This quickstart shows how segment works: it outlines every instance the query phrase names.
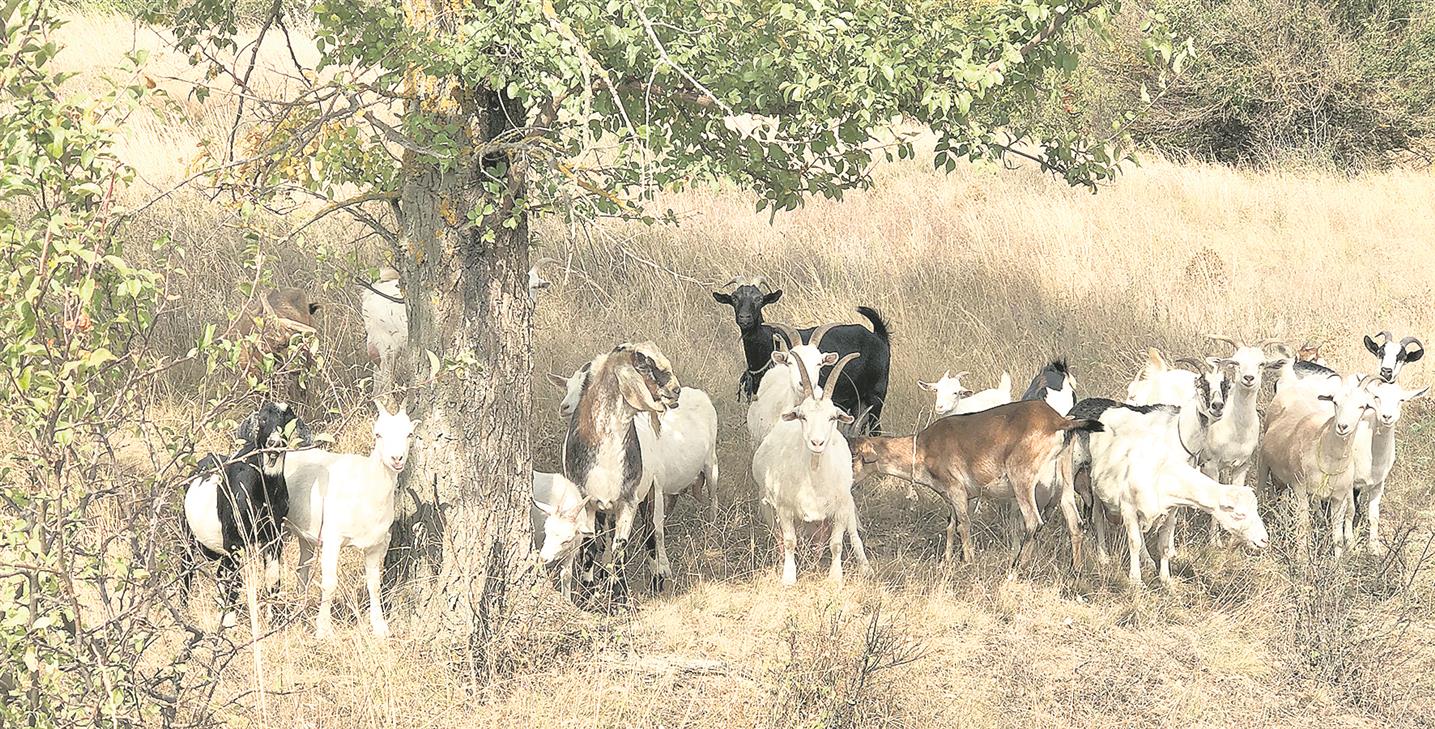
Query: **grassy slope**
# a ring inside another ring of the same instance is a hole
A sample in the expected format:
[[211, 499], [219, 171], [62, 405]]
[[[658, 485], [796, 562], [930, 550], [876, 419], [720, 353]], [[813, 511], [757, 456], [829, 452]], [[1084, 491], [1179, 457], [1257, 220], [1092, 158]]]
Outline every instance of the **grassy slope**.
[[[1368, 367], [1357, 336], [1382, 328], [1434, 337], [1434, 178], [1404, 171], [1353, 179], [1264, 174], [1156, 162], [1092, 197], [1032, 172], [965, 168], [945, 178], [917, 163], [882, 166], [875, 189], [767, 221], [739, 191], [705, 189], [667, 199], [684, 217], [677, 229], [605, 224], [576, 235], [552, 221], [538, 225], [539, 252], [572, 264], [538, 305], [536, 371], [566, 372], [622, 339], [652, 338], [672, 357], [683, 383], [711, 391], [719, 408], [723, 517], [704, 525], [690, 501], [679, 507], [670, 536], [679, 579], [672, 595], [644, 597], [641, 612], [604, 620], [562, 613], [522, 631], [532, 651], [511, 677], [478, 695], [469, 694], [442, 649], [413, 637], [403, 589], [389, 603], [397, 638], [380, 646], [352, 626], [327, 645], [309, 639], [306, 622], [265, 640], [266, 676], [256, 680], [247, 661], [236, 662], [223, 693], [240, 698], [225, 715], [300, 726], [475, 725], [784, 725], [822, 721], [825, 711], [852, 710], [862, 726], [1041, 724], [1365, 725], [1430, 720], [1432, 623], [1422, 619], [1389, 647], [1401, 668], [1374, 672], [1380, 645], [1361, 644], [1350, 663], [1329, 668], [1332, 649], [1315, 647], [1305, 626], [1340, 625], [1337, 636], [1363, 635], [1431, 596], [1426, 581], [1402, 600], [1379, 599], [1378, 566], [1358, 559], [1351, 569], [1362, 581], [1315, 580], [1341, 599], [1308, 615], [1277, 558], [1191, 548], [1177, 567], [1183, 578], [1173, 592], [1126, 592], [1110, 567], [1076, 582], [1058, 566], [1065, 544], [1048, 532], [1034, 574], [1008, 582], [1001, 538], [985, 515], [976, 567], [948, 569], [937, 562], [945, 516], [929, 494], [911, 511], [894, 484], [869, 485], [857, 499], [878, 577], [834, 592], [809, 563], [797, 589], [779, 589], [770, 539], [752, 533], [747, 514], [749, 444], [732, 394], [742, 362], [730, 311], [711, 302], [708, 284], [760, 272], [787, 291], [768, 316], [801, 324], [854, 319], [856, 304], [875, 305], [892, 323], [895, 349], [887, 429], [908, 432], [924, 422], [930, 405], [913, 382], [967, 368], [985, 388], [1007, 367], [1021, 386], [1040, 362], [1058, 353], [1071, 358], [1085, 393], [1119, 395], [1150, 345], [1181, 354], [1210, 351], [1200, 333], [1328, 341], [1327, 356], [1340, 367]], [[168, 232], [191, 251], [191, 275], [174, 280], [189, 305], [161, 325], [176, 347], [235, 308], [240, 242], [226, 207], [183, 194], [153, 209], [134, 233]], [[225, 116], [218, 100], [163, 123], [138, 119], [126, 132], [125, 155], [156, 185], [183, 177], [197, 141], [214, 138]], [[1408, 410], [1402, 455], [1386, 499], [1391, 524], [1429, 522], [1432, 409], [1420, 402]], [[334, 371], [325, 405], [353, 407], [361, 341], [354, 292], [341, 287], [328, 291], [323, 343]], [[915, 663], [876, 673], [862, 691], [849, 686], [868, 618], [879, 607], [885, 629], [921, 650]], [[301, 248], [270, 252], [278, 282], [310, 285], [334, 279], [336, 263]], [[89, 45], [85, 65], [99, 67], [129, 46], [130, 32], [102, 19], [81, 21], [66, 38]], [[534, 459], [541, 468], [556, 465], [556, 392], [541, 384]], [[1207, 246], [1231, 267], [1223, 286], [1185, 275], [1189, 260]], [[353, 232], [337, 224], [316, 227], [310, 244], [345, 250]], [[176, 382], [172, 418], [183, 422], [194, 409]], [[341, 444], [365, 449], [363, 425], [341, 432]], [[1424, 361], [1403, 376], [1409, 383], [1430, 381]], [[646, 670], [625, 669], [618, 657], [651, 658]], [[358, 593], [358, 570], [350, 559], [345, 591]], [[262, 715], [252, 690], [271, 692]], [[178, 71], [181, 63], [161, 56], [158, 67]], [[683, 670], [697, 658], [719, 663]]]

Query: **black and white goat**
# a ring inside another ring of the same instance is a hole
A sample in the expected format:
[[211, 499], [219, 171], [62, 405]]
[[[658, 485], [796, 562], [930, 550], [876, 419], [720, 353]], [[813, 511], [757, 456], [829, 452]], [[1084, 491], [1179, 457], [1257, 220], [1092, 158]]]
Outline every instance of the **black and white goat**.
[[[1393, 384], [1403, 366], [1421, 360], [1425, 350], [1419, 338], [1407, 336], [1397, 341], [1389, 331], [1382, 331], [1373, 337], [1368, 335], [1363, 337], [1364, 347], [1381, 362], [1376, 374], [1385, 382]], [[1292, 380], [1316, 376], [1318, 380], [1325, 381], [1338, 374], [1335, 370], [1321, 363], [1296, 357], [1289, 368], [1283, 372], [1276, 386], [1277, 392], [1285, 384]]]
[[287, 403], [268, 401], [239, 425], [238, 436], [243, 443], [237, 452], [224, 461], [211, 454], [198, 463], [199, 473], [187, 481], [184, 502], [185, 529], [192, 542], [183, 552], [181, 584], [187, 602], [197, 551], [210, 560], [218, 560], [217, 577], [221, 592], [223, 628], [235, 625], [241, 579], [239, 559], [256, 550], [265, 557], [265, 585], [277, 586], [282, 546], [282, 526], [290, 507], [284, 474], [285, 452], [290, 435], [308, 441], [308, 432]]
[[1059, 414], [1064, 416], [1070, 413], [1076, 401], [1074, 386], [1074, 379], [1065, 360], [1060, 358], [1052, 361], [1041, 368], [1020, 399], [1023, 401], [1044, 400]]
[[[891, 350], [889, 330], [881, 315], [871, 307], [861, 306], [856, 310], [872, 324], [872, 331], [858, 324], [839, 325], [831, 328], [821, 342], [824, 352], [832, 352], [840, 356], [856, 353], [860, 358], [845, 370], [832, 395], [834, 404], [857, 417], [859, 430], [870, 432], [878, 429], [888, 387]], [[740, 330], [747, 368], [738, 384], [738, 399], [750, 401], [756, 395], [760, 382], [770, 368], [775, 335], [789, 336], [763, 322], [762, 308], [781, 300], [782, 290], [764, 292], [765, 284], [760, 276], [750, 280], [737, 276], [725, 286], [737, 285], [731, 293], [713, 291], [714, 300], [733, 307], [736, 322]], [[800, 336], [807, 340], [817, 327], [798, 330]], [[822, 371], [817, 386], [825, 387], [829, 371]], [[788, 341], [789, 348], [805, 343]]]

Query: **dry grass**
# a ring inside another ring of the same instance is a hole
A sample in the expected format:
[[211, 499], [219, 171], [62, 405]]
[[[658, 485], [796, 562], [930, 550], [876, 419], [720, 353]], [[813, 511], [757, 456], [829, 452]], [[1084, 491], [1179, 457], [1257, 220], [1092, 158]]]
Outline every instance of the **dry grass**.
[[[224, 678], [218, 717], [237, 723], [309, 727], [400, 726], [822, 726], [1164, 725], [1253, 726], [1429, 724], [1435, 687], [1434, 623], [1419, 611], [1435, 589], [1424, 576], [1407, 592], [1389, 588], [1412, 573], [1357, 558], [1338, 568], [1369, 579], [1338, 579], [1332, 625], [1353, 644], [1411, 613], [1419, 617], [1382, 657], [1400, 664], [1351, 676], [1313, 672], [1303, 600], [1326, 582], [1291, 578], [1280, 559], [1191, 547], [1177, 566], [1181, 578], [1173, 590], [1125, 590], [1110, 568], [1075, 581], [1060, 565], [1064, 544], [1048, 531], [1032, 574], [1006, 580], [1004, 538], [985, 521], [972, 568], [939, 564], [944, 511], [927, 495], [913, 511], [891, 484], [874, 484], [857, 497], [878, 577], [833, 590], [808, 563], [796, 588], [780, 588], [769, 536], [753, 533], [748, 514], [750, 448], [733, 393], [743, 363], [730, 310], [713, 304], [707, 283], [760, 272], [787, 292], [767, 316], [800, 324], [855, 319], [855, 305], [872, 305], [891, 321], [895, 345], [886, 428], [907, 433], [926, 421], [931, 404], [913, 384], [948, 368], [972, 370], [982, 388], [1009, 368], [1020, 387], [1040, 363], [1056, 354], [1070, 357], [1085, 394], [1119, 395], [1150, 345], [1178, 353], [1207, 352], [1201, 333], [1320, 341], [1337, 367], [1369, 367], [1357, 337], [1379, 329], [1435, 337], [1435, 255], [1434, 176], [1405, 171], [1353, 178], [1249, 173], [1155, 161], [1093, 197], [1032, 171], [966, 168], [944, 177], [915, 162], [878, 168], [875, 187], [768, 221], [739, 190], [706, 189], [666, 198], [684, 221], [675, 228], [606, 223], [575, 233], [549, 220], [536, 226], [537, 253], [569, 263], [537, 306], [535, 370], [565, 373], [621, 340], [653, 339], [670, 355], [684, 384], [712, 392], [719, 411], [722, 517], [711, 525], [686, 501], [669, 532], [677, 579], [670, 595], [642, 595], [639, 611], [610, 619], [556, 612], [551, 621], [523, 627], [532, 652], [505, 680], [475, 691], [453, 667], [459, 663], [408, 620], [406, 587], [388, 605], [396, 637], [384, 645], [371, 641], [362, 618], [325, 644], [310, 638], [314, 596], [285, 595], [305, 612], [262, 642], [265, 676], [239, 660]], [[164, 234], [185, 249], [187, 274], [171, 278], [184, 305], [163, 319], [161, 336], [178, 348], [239, 307], [244, 244], [233, 209], [186, 192], [152, 209], [131, 228], [138, 241]], [[355, 411], [362, 400], [356, 291], [343, 284], [348, 254], [371, 266], [379, 253], [338, 222], [316, 227], [304, 246], [265, 251], [274, 282], [326, 288], [321, 347], [330, 365], [314, 417], [339, 431], [345, 449], [367, 449], [363, 431], [318, 411]], [[155, 185], [183, 178], [194, 145], [217, 134], [229, 112], [218, 98], [207, 105], [187, 104], [184, 119], [140, 120], [125, 129], [124, 155]], [[1433, 410], [1421, 402], [1407, 410], [1401, 457], [1386, 498], [1389, 524], [1430, 525]], [[878, 612], [886, 646], [917, 646], [918, 660], [851, 682], [868, 650], [869, 620]], [[540, 469], [557, 464], [557, 392], [540, 383], [534, 458]], [[87, 65], [130, 47], [114, 20], [72, 25], [67, 40], [88, 39]], [[167, 392], [167, 420], [195, 431], [192, 373], [180, 372]], [[1220, 287], [1186, 275], [1192, 256], [1209, 249], [1229, 266]], [[360, 593], [357, 562], [345, 560], [344, 595]], [[1407, 383], [1432, 380], [1423, 361], [1404, 374]], [[180, 62], [161, 54], [155, 63], [179, 75]]]

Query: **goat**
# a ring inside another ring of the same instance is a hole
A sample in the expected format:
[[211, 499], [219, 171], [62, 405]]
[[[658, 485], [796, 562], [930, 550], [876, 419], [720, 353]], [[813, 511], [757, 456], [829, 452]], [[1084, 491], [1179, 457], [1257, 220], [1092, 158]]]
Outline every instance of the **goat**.
[[1315, 399], [1286, 397], [1280, 408], [1270, 407], [1258, 465], [1257, 484], [1262, 485], [1268, 480], [1279, 481], [1292, 489], [1295, 499], [1299, 549], [1307, 550], [1310, 530], [1309, 515], [1311, 497], [1330, 500], [1332, 541], [1337, 558], [1343, 553], [1345, 512], [1353, 500], [1356, 454], [1355, 437], [1361, 421], [1366, 419], [1373, 409], [1370, 392], [1367, 388], [1374, 378], [1358, 378], [1352, 375], [1335, 383], [1332, 391], [1316, 395]]
[[[871, 332], [858, 324], [833, 326], [824, 341], [828, 351], [840, 355], [857, 352], [861, 359], [846, 373], [848, 378], [836, 384], [833, 398], [837, 405], [858, 418], [858, 428], [866, 432], [877, 431], [887, 395], [891, 352], [889, 328], [877, 310], [862, 305], [856, 310], [872, 324]], [[740, 275], [724, 286], [737, 285], [731, 293], [713, 291], [715, 301], [732, 307], [741, 336], [747, 369], [739, 380], [738, 401], [750, 401], [756, 396], [761, 383], [771, 366], [771, 353], [776, 349], [773, 338], [779, 331], [763, 322], [762, 308], [781, 299], [782, 289], [764, 293], [765, 284], [761, 277], [748, 280]], [[804, 342], [784, 332], [788, 347], [796, 347]], [[824, 371], [816, 382], [816, 386], [826, 386], [828, 375]], [[798, 330], [798, 335], [811, 337], [814, 328]]]
[[1033, 538], [1041, 522], [1037, 493], [1043, 489], [1056, 489], [1072, 542], [1073, 566], [1079, 565], [1082, 538], [1071, 478], [1059, 473], [1058, 457], [1070, 442], [1070, 433], [1102, 429], [1101, 423], [1089, 420], [1072, 420], [1059, 415], [1045, 400], [1037, 400], [1011, 403], [977, 413], [939, 418], [914, 436], [857, 438], [853, 445], [854, 480], [858, 482], [878, 473], [914, 481], [930, 488], [947, 501], [951, 514], [946, 533], [944, 560], [952, 560], [956, 536], [960, 533], [963, 563], [971, 563], [973, 556], [968, 517], [969, 500], [980, 497], [1016, 502], [1022, 518], [1024, 533], [1014, 562], [1023, 569], [1029, 562], [1034, 546]]
[[1060, 415], [1068, 415], [1075, 403], [1074, 379], [1065, 360], [1058, 358], [1043, 366], [1038, 372], [1020, 399], [1023, 401], [1044, 400]]
[[542, 561], [551, 561], [554, 555], [576, 540], [593, 536], [595, 529], [591, 511], [584, 508], [583, 498], [577, 487], [560, 474], [535, 471], [533, 475], [532, 496], [533, 503], [530, 509], [530, 520], [532, 528], [532, 545]]
[[[1386, 382], [1393, 383], [1400, 370], [1407, 364], [1420, 360], [1424, 353], [1423, 344], [1416, 337], [1405, 337], [1397, 343], [1389, 331], [1382, 331], [1373, 338], [1368, 335], [1362, 339], [1366, 349], [1380, 360], [1379, 377]], [[1411, 350], [1410, 345], [1414, 345], [1415, 349]]]
[[1127, 535], [1129, 558], [1128, 578], [1133, 584], [1140, 583], [1142, 558], [1149, 559], [1144, 536], [1154, 529], [1160, 529], [1161, 556], [1158, 574], [1163, 581], [1170, 581], [1169, 564], [1174, 552], [1175, 509], [1183, 507], [1205, 511], [1220, 526], [1243, 537], [1249, 546], [1262, 550], [1270, 539], [1259, 513], [1255, 492], [1242, 485], [1225, 485], [1200, 472], [1192, 463], [1202, 448], [1211, 413], [1204, 396], [1185, 406], [1124, 404], [1101, 398], [1082, 399], [1072, 410], [1075, 417], [1096, 419], [1106, 430], [1082, 436], [1072, 451], [1071, 470], [1088, 475], [1099, 562], [1106, 563], [1105, 529], [1108, 519], [1118, 518]]
[[964, 371], [953, 376], [948, 370], [941, 378], [934, 382], [918, 381], [919, 388], [935, 393], [934, 413], [939, 417], [948, 415], [973, 413], [1011, 402], [1012, 398], [1011, 392], [1012, 380], [1009, 372], [1003, 372], [999, 383], [996, 387], [974, 393], [961, 385], [961, 378], [970, 374]]
[[[644, 461], [654, 463], [654, 477], [670, 508], [676, 497], [689, 492], [695, 499], [708, 501], [709, 519], [715, 523], [717, 516], [716, 486], [719, 474], [716, 450], [717, 414], [709, 396], [703, 391], [695, 388], [681, 387], [677, 408], [657, 416], [656, 428], [652, 419], [639, 417], [634, 420], [636, 427], [648, 430], [654, 440], [656, 453], [643, 453]], [[586, 363], [569, 378], [549, 374], [550, 381], [565, 392], [559, 407], [559, 415], [567, 419], [576, 411], [585, 378], [591, 363]]]
[[375, 375], [374, 392], [381, 395], [386, 394], [392, 389], [395, 363], [407, 347], [408, 335], [408, 320], [406, 307], [401, 294], [397, 271], [386, 266], [380, 273], [380, 280], [372, 285], [366, 285], [361, 293], [361, 313], [367, 337], [367, 355], [378, 366]]
[[[1202, 472], [1224, 484], [1244, 486], [1259, 443], [1261, 430], [1257, 404], [1265, 370], [1282, 370], [1286, 365], [1286, 358], [1267, 358], [1263, 348], [1280, 342], [1272, 339], [1263, 340], [1255, 346], [1248, 346], [1223, 336], [1207, 336], [1213, 340], [1231, 345], [1235, 350], [1229, 357], [1208, 359], [1212, 368], [1225, 367], [1230, 369], [1230, 379], [1234, 384], [1222, 417], [1211, 422], [1207, 431], [1205, 445], [1199, 457]], [[1216, 523], [1211, 524], [1211, 535], [1216, 536]]]
[[307, 587], [315, 548], [319, 551], [321, 574], [321, 600], [316, 621], [315, 638], [323, 639], [332, 635], [331, 610], [341, 548], [348, 544], [363, 552], [369, 600], [369, 618], [374, 635], [382, 638], [390, 634], [380, 599], [381, 570], [390, 540], [390, 530], [395, 517], [395, 494], [399, 476], [405, 467], [416, 423], [407, 415], [402, 402], [393, 414], [387, 411], [381, 401], [375, 399], [374, 446], [370, 454], [337, 454], [315, 450], [290, 459], [285, 469], [290, 491], [291, 507], [287, 530], [296, 536], [299, 546], [299, 581], [302, 590]]
[[282, 554], [281, 527], [289, 513], [289, 496], [284, 476], [288, 438], [303, 425], [286, 402], [266, 402], [239, 427], [240, 449], [223, 463], [211, 454], [199, 462], [198, 473], [187, 482], [183, 504], [185, 530], [192, 542], [182, 553], [182, 590], [187, 601], [193, 573], [194, 546], [209, 560], [218, 560], [217, 575], [221, 591], [222, 627], [235, 625], [240, 581], [239, 559], [242, 553], [253, 548], [265, 558], [265, 585], [277, 586], [279, 563]]
[[[593, 360], [585, 377], [576, 410], [570, 418], [562, 453], [562, 475], [577, 486], [584, 499], [583, 509], [593, 510], [595, 516], [612, 516], [612, 534], [603, 561], [609, 573], [609, 586], [624, 599], [627, 588], [618, 571], [640, 503], [653, 485], [652, 464], [645, 464], [641, 454], [654, 452], [654, 445], [635, 424], [636, 417], [678, 408], [681, 387], [666, 357], [650, 342], [621, 344], [612, 351]], [[653, 499], [653, 524], [664, 523], [664, 499]], [[575, 552], [571, 550], [565, 557], [564, 576], [571, 577]], [[571, 582], [566, 578], [563, 584], [564, 594], [571, 594]]]
[[[279, 358], [287, 356], [292, 339], [298, 335], [317, 335], [314, 318], [321, 305], [311, 300], [308, 291], [297, 288], [279, 288], [260, 293], [242, 308], [235, 323], [235, 330], [241, 338], [257, 333], [255, 340], [245, 342], [240, 351], [240, 366], [252, 376], [258, 377], [261, 373], [260, 363], [268, 356]], [[297, 351], [298, 364], [301, 372], [307, 372], [312, 369], [315, 359], [312, 342], [305, 342]], [[297, 389], [302, 397], [304, 390], [301, 384]]]
[[1355, 470], [1352, 497], [1352, 503], [1348, 505], [1344, 522], [1345, 542], [1353, 544], [1355, 507], [1358, 500], [1363, 498], [1367, 512], [1368, 533], [1367, 548], [1373, 554], [1383, 554], [1385, 550], [1379, 536], [1380, 506], [1386, 480], [1393, 466], [1396, 454], [1395, 429], [1405, 402], [1425, 395], [1430, 389], [1408, 390], [1395, 383], [1378, 381], [1369, 385], [1374, 410], [1372, 419], [1360, 421], [1355, 437]]
[[[829, 524], [829, 548], [831, 552], [830, 578], [840, 586], [843, 580], [842, 557], [844, 535], [850, 538], [863, 574], [871, 571], [859, 533], [859, 526], [851, 491], [853, 480], [851, 453], [845, 437], [837, 430], [838, 423], [852, 424], [854, 417], [838, 408], [833, 401], [833, 390], [817, 391], [806, 368], [800, 368], [803, 397], [794, 407], [782, 413], [781, 420], [763, 439], [753, 456], [752, 473], [755, 481], [761, 485], [763, 503], [774, 511], [782, 534], [784, 561], [782, 580], [784, 585], [796, 584], [796, 522]], [[832, 378], [839, 378], [845, 367], [860, 355], [849, 352], [834, 365]]]
[[[772, 328], [782, 332], [782, 336], [774, 335], [774, 348], [769, 357], [774, 367], [772, 372], [761, 381], [757, 396], [748, 408], [747, 425], [751, 441], [755, 448], [779, 421], [782, 415], [800, 402], [803, 396], [803, 380], [798, 373], [805, 375], [808, 380], [816, 383], [822, 367], [834, 364], [839, 357], [835, 352], [822, 353], [819, 348], [826, 334], [834, 325], [824, 325], [813, 332], [810, 343], [803, 344], [794, 329], [784, 324], [771, 324]], [[787, 340], [799, 342], [789, 350], [786, 344]]]
[[[1366, 349], [1380, 361], [1379, 377], [1387, 382], [1394, 382], [1400, 370], [1407, 364], [1420, 360], [1424, 353], [1424, 346], [1417, 337], [1405, 337], [1397, 342], [1389, 331], [1381, 331], [1373, 337], [1368, 335], [1363, 337], [1363, 343]], [[1314, 348], [1316, 357], [1305, 359], [1302, 355], [1307, 352], [1308, 347], [1302, 347], [1291, 367], [1283, 371], [1276, 385], [1277, 392], [1291, 383], [1309, 378], [1322, 381], [1339, 374], [1318, 357], [1318, 347]]]

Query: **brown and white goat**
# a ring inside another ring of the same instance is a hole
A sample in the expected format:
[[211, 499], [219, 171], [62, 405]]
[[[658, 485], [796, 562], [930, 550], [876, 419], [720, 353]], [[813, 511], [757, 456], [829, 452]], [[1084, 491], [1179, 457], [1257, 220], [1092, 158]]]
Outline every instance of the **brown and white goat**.
[[973, 556], [968, 515], [969, 500], [980, 497], [1017, 502], [1025, 531], [1015, 561], [1020, 568], [1028, 565], [1034, 549], [1033, 537], [1042, 522], [1037, 502], [1037, 488], [1056, 488], [1072, 543], [1073, 565], [1080, 566], [1082, 534], [1068, 459], [1059, 457], [1070, 444], [1072, 432], [1099, 432], [1103, 426], [1095, 420], [1074, 420], [1061, 416], [1043, 400], [1014, 402], [977, 413], [942, 417], [914, 436], [853, 438], [852, 446], [855, 481], [880, 473], [926, 485], [946, 500], [951, 510], [943, 559], [952, 560], [956, 534], [960, 533], [963, 562], [971, 562]]
[[[612, 517], [612, 538], [603, 559], [614, 589], [620, 593], [626, 588], [618, 571], [624, 559], [624, 552], [641, 500], [649, 495], [654, 477], [649, 466], [643, 462], [643, 451], [652, 452], [653, 443], [642, 443], [634, 418], [660, 414], [678, 406], [681, 387], [667, 358], [650, 342], [622, 344], [592, 361], [564, 441], [562, 457], [562, 475], [575, 485], [584, 498], [583, 508], [596, 516]], [[566, 559], [563, 574], [565, 592], [570, 586], [574, 558], [582, 545], [576, 541], [561, 557]], [[653, 504], [654, 523], [663, 523], [664, 500], [656, 497]]]

